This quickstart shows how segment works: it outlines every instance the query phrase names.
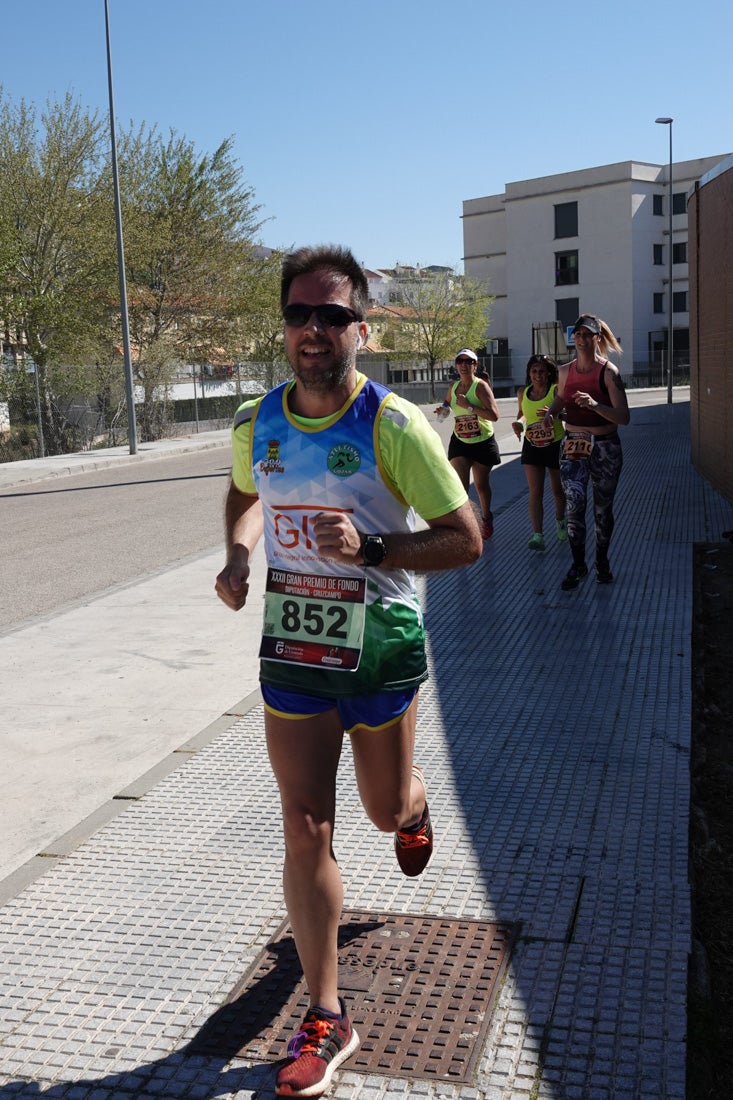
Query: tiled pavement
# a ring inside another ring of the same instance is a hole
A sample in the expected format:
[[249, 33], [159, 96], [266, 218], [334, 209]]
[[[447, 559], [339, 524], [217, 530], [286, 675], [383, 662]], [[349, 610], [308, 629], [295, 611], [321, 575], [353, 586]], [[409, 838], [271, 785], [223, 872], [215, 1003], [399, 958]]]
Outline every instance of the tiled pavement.
[[[524, 475], [517, 461], [502, 467], [494, 477], [496, 533], [482, 560], [470, 569], [422, 581], [431, 650], [431, 679], [421, 693], [417, 757], [427, 773], [437, 841], [435, 855], [422, 879], [404, 880], [394, 864], [391, 838], [374, 832], [361, 810], [346, 753], [341, 767], [336, 847], [344, 875], [347, 907], [521, 922], [521, 929], [472, 1086], [368, 1075], [342, 1068], [329, 1094], [342, 1100], [416, 1096], [432, 1100], [684, 1099], [685, 1091], [685, 990], [690, 931], [687, 860], [692, 542], [718, 540], [722, 529], [733, 526], [733, 509], [694, 472], [689, 461], [689, 404], [640, 408], [623, 434], [625, 465], [617, 502], [613, 586], [596, 586], [591, 575], [576, 593], [558, 589], [569, 558], [567, 547], [549, 541], [545, 555], [524, 551], [528, 534]], [[179, 767], [0, 909], [0, 1097], [92, 1100], [115, 1097], [271, 1098], [272, 1066], [188, 1054], [186, 1048], [282, 923], [278, 802], [263, 743], [261, 706], [256, 702], [244, 714], [223, 719], [215, 736], [192, 744]]]

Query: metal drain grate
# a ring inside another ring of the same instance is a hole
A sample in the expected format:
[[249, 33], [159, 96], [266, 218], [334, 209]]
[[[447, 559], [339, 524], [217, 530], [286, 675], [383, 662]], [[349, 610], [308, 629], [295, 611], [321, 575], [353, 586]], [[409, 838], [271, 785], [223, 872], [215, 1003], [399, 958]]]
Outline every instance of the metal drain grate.
[[[489, 1024], [499, 981], [505, 970], [518, 929], [516, 925], [400, 914], [345, 911], [339, 938], [339, 986], [346, 997], [349, 1013], [362, 1044], [347, 1064], [350, 1071], [470, 1082]], [[195, 1053], [269, 1061], [280, 1061], [308, 1006], [308, 997], [287, 921], [234, 989], [224, 1006], [210, 1019], [188, 1049]]]

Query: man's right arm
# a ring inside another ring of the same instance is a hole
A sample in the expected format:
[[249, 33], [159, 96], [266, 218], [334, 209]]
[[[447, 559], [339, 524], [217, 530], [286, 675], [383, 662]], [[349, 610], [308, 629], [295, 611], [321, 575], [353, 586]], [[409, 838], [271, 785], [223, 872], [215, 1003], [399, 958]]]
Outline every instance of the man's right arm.
[[215, 590], [220, 599], [233, 610], [239, 610], [245, 605], [248, 593], [249, 563], [251, 555], [263, 529], [262, 507], [258, 495], [242, 493], [231, 481], [226, 501], [225, 514], [227, 563], [216, 579]]

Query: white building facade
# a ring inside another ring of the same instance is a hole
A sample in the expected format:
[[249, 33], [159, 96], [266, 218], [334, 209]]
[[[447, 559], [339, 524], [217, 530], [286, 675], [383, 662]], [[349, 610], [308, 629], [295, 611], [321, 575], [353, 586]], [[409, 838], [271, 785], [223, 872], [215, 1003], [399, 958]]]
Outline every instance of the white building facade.
[[[533, 353], [533, 327], [558, 321], [564, 333], [582, 312], [595, 312], [606, 320], [625, 349], [620, 365], [623, 375], [645, 375], [662, 369], [668, 328], [669, 166], [634, 162], [621, 163], [508, 184], [503, 194], [467, 200], [463, 203], [464, 266], [467, 277], [483, 282], [494, 297], [489, 335], [508, 349], [508, 373], [517, 384], [524, 381], [527, 358]], [[687, 195], [698, 179], [724, 158], [707, 157], [673, 164], [673, 322], [675, 363], [688, 364], [689, 321], [687, 243]]]

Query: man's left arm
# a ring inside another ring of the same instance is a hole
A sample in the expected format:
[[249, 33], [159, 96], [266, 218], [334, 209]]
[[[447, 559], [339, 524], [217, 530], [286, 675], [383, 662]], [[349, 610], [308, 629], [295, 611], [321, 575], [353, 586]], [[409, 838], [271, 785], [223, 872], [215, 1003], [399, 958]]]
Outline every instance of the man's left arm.
[[483, 546], [477, 520], [472, 505], [467, 501], [458, 508], [444, 515], [427, 520], [428, 529], [409, 533], [389, 533], [383, 536], [386, 549], [384, 564], [386, 568], [400, 568], [419, 573], [451, 569], [473, 563], [481, 557]]
[[445, 570], [469, 564], [480, 557], [483, 547], [477, 520], [458, 475], [448, 461], [440, 438], [418, 408], [404, 404], [393, 418], [383, 418], [380, 427], [380, 445], [383, 465], [395, 489], [424, 519], [428, 529], [412, 532], [360, 532], [345, 513], [324, 513], [317, 517], [313, 527], [319, 553], [339, 561], [357, 565], [365, 564], [361, 549], [363, 535], [379, 533], [386, 549], [382, 568], [398, 568], [416, 572]]
[[[383, 565], [384, 569], [402, 569], [418, 573], [451, 569], [472, 563], [482, 555], [482, 542], [478, 524], [471, 504], [467, 501], [455, 510], [426, 521], [429, 528], [413, 532], [379, 532], [386, 550]], [[364, 565], [362, 537], [373, 532], [359, 532], [346, 513], [322, 512], [312, 521], [312, 532], [319, 555], [345, 564]]]

